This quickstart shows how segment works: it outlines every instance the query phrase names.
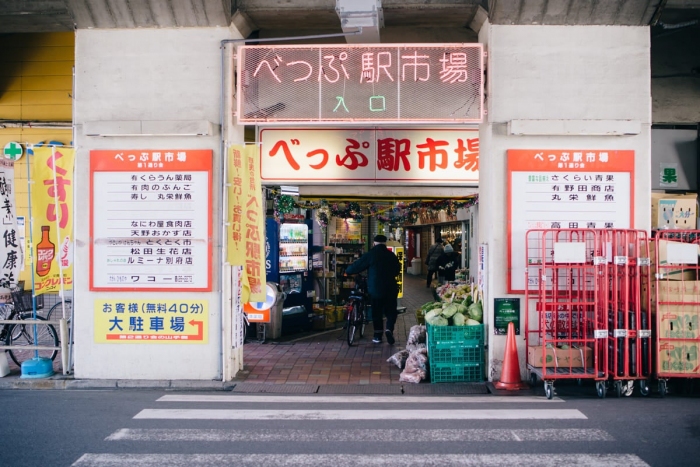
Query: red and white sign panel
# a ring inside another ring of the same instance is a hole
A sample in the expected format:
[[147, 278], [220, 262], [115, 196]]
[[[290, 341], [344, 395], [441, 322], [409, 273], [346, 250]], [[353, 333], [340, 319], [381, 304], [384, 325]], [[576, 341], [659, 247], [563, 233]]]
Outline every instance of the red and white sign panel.
[[311, 182], [315, 184], [328, 184], [345, 181], [373, 183], [412, 182], [418, 183], [478, 185], [479, 142], [477, 129], [417, 129], [331, 128], [304, 129], [294, 128], [266, 128], [259, 131], [261, 174], [262, 181], [269, 184]]
[[[523, 293], [525, 289], [525, 242], [526, 232], [531, 229], [628, 229], [633, 224], [634, 162], [634, 150], [588, 150], [574, 149], [556, 150], [534, 149], [530, 150], [508, 150], [508, 247], [509, 293]], [[536, 288], [538, 284], [529, 284], [532, 289]]]
[[237, 117], [239, 123], [284, 122], [424, 122], [476, 123], [483, 119], [483, 49], [481, 44], [465, 43], [437, 44], [394, 44], [242, 46], [237, 49]]
[[139, 291], [211, 291], [212, 225], [212, 150], [98, 150], [90, 152], [90, 197], [92, 205], [90, 215], [90, 290]]

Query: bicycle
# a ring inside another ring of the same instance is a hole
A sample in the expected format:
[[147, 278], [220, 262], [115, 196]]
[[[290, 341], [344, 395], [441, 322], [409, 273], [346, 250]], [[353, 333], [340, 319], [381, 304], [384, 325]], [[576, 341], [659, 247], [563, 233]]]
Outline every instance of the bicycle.
[[[23, 348], [5, 349], [12, 359], [19, 367], [25, 361], [37, 356], [54, 360], [58, 352], [59, 339], [55, 329], [51, 324], [17, 323], [6, 323], [0, 330], [0, 341], [6, 346], [16, 346], [27, 347]], [[5, 320], [33, 320], [34, 316], [31, 295], [25, 295], [22, 281], [16, 286], [11, 289], [12, 302], [0, 305], [1, 312]], [[36, 346], [44, 347], [54, 347], [54, 349], [44, 349], [38, 350], [32, 347]], [[37, 315], [35, 320], [46, 321], [42, 316]], [[37, 304], [37, 308], [43, 306], [43, 299], [41, 305]]]
[[356, 334], [359, 334], [359, 338], [364, 337], [365, 325], [365, 306], [367, 282], [365, 277], [360, 274], [355, 281], [355, 286], [351, 292], [345, 306], [346, 321], [346, 334], [348, 345], [352, 346], [355, 341]]
[[68, 341], [72, 343], [72, 333], [71, 322], [73, 317], [72, 302], [72, 298], [64, 298], [62, 301], [60, 300], [57, 302], [50, 308], [45, 317], [47, 321], [57, 321], [63, 318], [63, 307], [65, 304], [66, 316], [66, 320], [68, 335]]

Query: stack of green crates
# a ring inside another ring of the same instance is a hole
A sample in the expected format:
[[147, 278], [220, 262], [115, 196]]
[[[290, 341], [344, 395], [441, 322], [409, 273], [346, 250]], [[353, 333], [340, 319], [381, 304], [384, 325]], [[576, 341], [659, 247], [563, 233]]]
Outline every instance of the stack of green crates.
[[427, 334], [430, 375], [431, 383], [452, 382], [479, 382], [484, 381], [484, 324], [476, 326], [433, 326], [427, 323]]

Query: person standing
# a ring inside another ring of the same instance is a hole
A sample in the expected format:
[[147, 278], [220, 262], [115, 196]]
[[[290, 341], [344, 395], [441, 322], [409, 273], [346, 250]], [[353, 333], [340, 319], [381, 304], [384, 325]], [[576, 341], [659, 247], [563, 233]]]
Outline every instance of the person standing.
[[[401, 270], [401, 265], [395, 254], [386, 247], [387, 237], [383, 235], [376, 235], [374, 239], [374, 246], [346, 269], [346, 274], [356, 274], [368, 270], [368, 290], [372, 310], [374, 330], [373, 343], [381, 343], [383, 334], [385, 334], [389, 344], [393, 345], [395, 341], [393, 334], [397, 315], [397, 307], [398, 285], [396, 279]], [[386, 316], [386, 329], [383, 333], [384, 325], [382, 316]]]
[[430, 287], [434, 274], [437, 279], [437, 261], [444, 251], [442, 242], [441, 237], [437, 237], [435, 243], [429, 248], [426, 260], [426, 263], [428, 267], [427, 283], [427, 287]]
[[455, 272], [461, 264], [461, 255], [454, 251], [453, 247], [448, 243], [444, 248], [444, 253], [438, 258], [437, 262], [438, 276], [441, 281], [455, 281]]

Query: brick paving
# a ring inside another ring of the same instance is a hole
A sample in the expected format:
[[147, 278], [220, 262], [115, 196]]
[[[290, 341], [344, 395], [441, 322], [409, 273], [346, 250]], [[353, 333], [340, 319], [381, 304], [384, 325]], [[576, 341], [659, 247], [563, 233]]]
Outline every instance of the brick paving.
[[399, 315], [395, 329], [396, 344], [389, 346], [385, 341], [381, 344], [372, 344], [371, 339], [374, 327], [370, 324], [366, 325], [365, 336], [352, 347], [348, 346], [342, 329], [323, 332], [284, 343], [246, 343], [244, 347], [244, 369], [235, 380], [253, 383], [339, 385], [372, 385], [379, 384], [402, 385], [399, 381], [400, 370], [395, 365], [385, 362], [392, 354], [404, 348], [410, 327], [416, 324], [415, 310], [428, 301], [433, 299], [432, 291], [425, 286], [425, 276], [404, 275], [404, 297], [400, 299], [399, 305], [406, 307], [406, 313]]

